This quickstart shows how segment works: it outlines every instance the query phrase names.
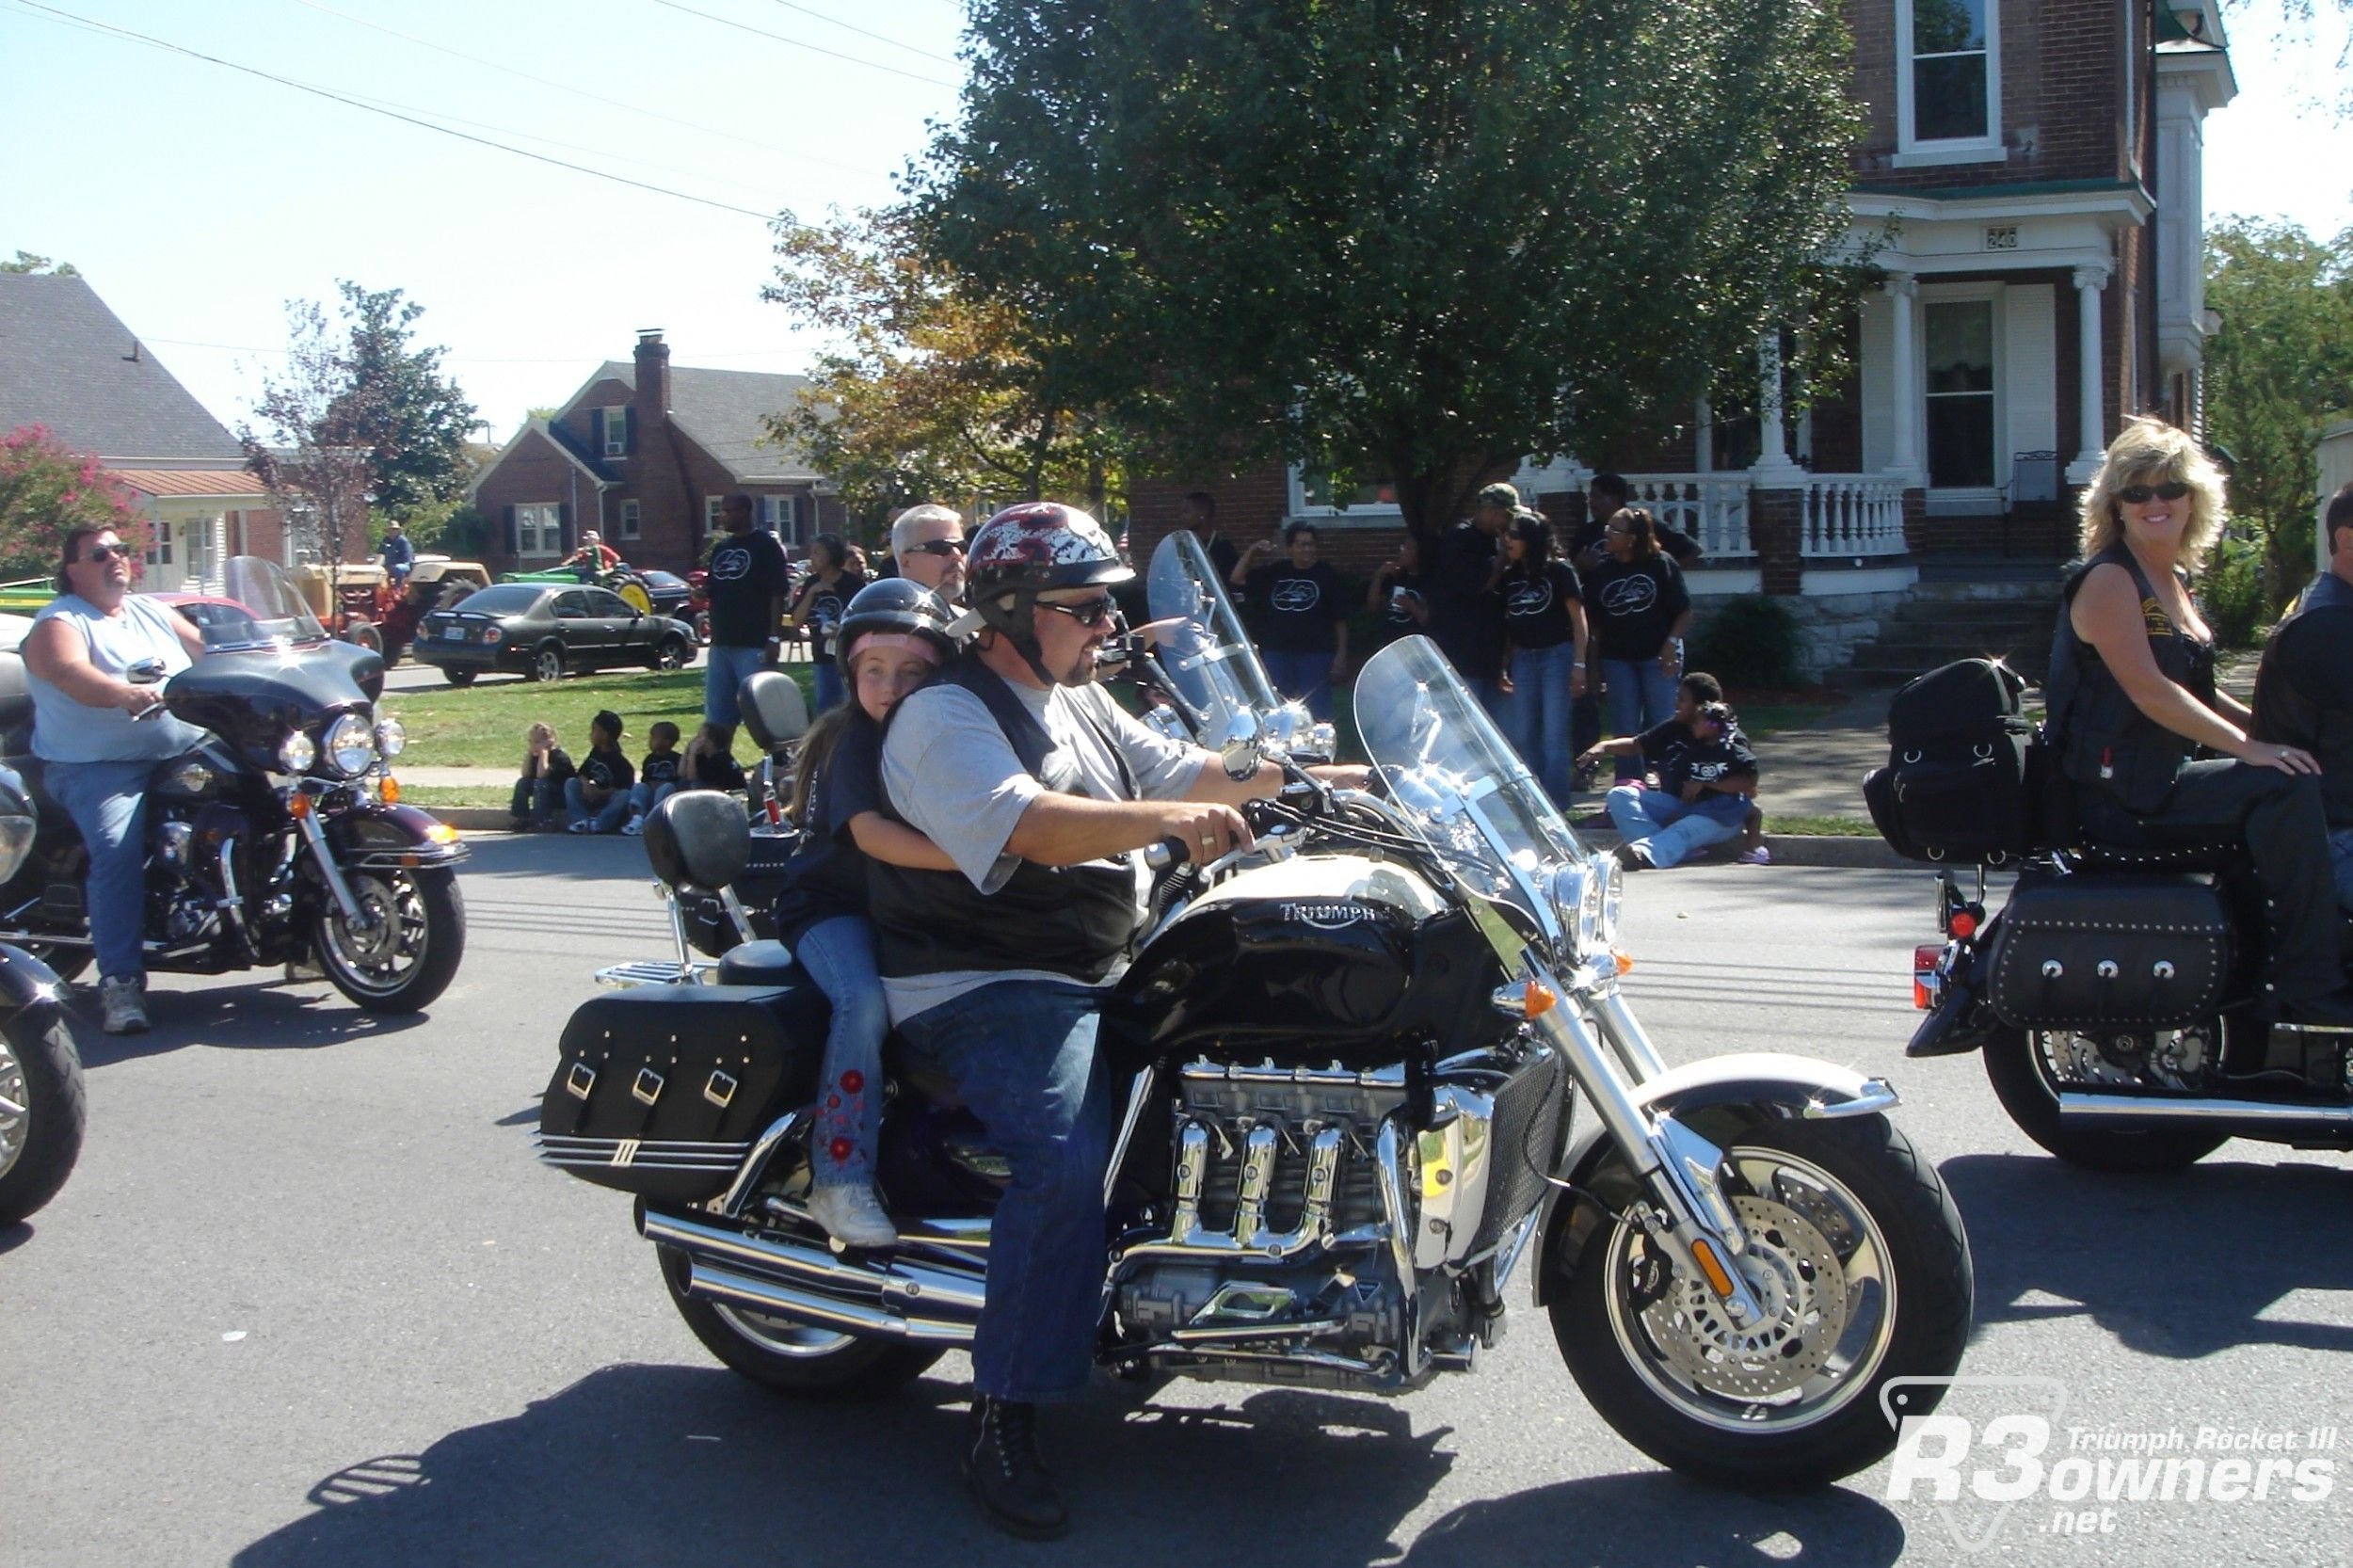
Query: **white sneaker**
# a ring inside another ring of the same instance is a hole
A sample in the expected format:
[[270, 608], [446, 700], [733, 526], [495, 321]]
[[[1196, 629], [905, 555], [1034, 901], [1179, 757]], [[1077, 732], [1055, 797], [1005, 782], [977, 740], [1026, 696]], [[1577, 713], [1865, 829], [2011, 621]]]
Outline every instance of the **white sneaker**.
[[151, 1025], [143, 1007], [143, 979], [134, 976], [104, 978], [98, 986], [103, 1016], [102, 1028], [107, 1034], [145, 1033]]
[[621, 835], [633, 837], [640, 836], [643, 830], [643, 816], [632, 816], [620, 829]]
[[871, 1185], [852, 1184], [814, 1187], [808, 1204], [810, 1216], [831, 1236], [847, 1247], [865, 1249], [895, 1247], [899, 1235]]

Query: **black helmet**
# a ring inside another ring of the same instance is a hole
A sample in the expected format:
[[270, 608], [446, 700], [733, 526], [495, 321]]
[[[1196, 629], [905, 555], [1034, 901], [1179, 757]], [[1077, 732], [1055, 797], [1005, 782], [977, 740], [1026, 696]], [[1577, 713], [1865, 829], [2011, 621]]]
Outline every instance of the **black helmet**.
[[935, 648], [944, 659], [952, 658], [958, 649], [949, 629], [952, 618], [945, 603], [935, 591], [907, 578], [889, 578], [877, 581], [859, 590], [852, 599], [837, 630], [838, 660], [845, 666], [852, 661], [860, 640], [873, 634], [891, 633], [920, 637]]
[[1120, 584], [1134, 578], [1099, 523], [1085, 511], [1053, 503], [1032, 502], [1006, 507], [990, 518], [967, 542], [967, 599], [987, 625], [1026, 645], [1036, 594], [1044, 590]]

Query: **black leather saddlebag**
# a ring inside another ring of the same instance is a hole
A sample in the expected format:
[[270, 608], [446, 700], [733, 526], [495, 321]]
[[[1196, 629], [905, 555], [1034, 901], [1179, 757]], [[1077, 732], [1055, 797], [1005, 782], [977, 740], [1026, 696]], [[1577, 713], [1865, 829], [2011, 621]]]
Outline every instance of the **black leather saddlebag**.
[[785, 988], [683, 984], [641, 987], [598, 995], [575, 1011], [562, 1036], [562, 1058], [543, 1097], [538, 1142], [542, 1160], [593, 1183], [667, 1201], [697, 1202], [723, 1192], [761, 1132], [785, 1110], [810, 1099], [821, 1069], [827, 1011], [824, 997], [812, 986]]
[[2023, 876], [1997, 922], [1987, 966], [1987, 1000], [2000, 1019], [2014, 1029], [2075, 1031], [2181, 1029], [2212, 1016], [2222, 998], [2232, 967], [2233, 925], [2221, 895], [2214, 886], [2186, 876], [2073, 874]]

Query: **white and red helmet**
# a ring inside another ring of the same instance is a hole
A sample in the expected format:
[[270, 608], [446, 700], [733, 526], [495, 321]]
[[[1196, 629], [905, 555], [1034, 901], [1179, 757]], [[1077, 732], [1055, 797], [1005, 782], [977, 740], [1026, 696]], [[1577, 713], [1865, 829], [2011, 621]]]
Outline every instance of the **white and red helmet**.
[[967, 597], [985, 624], [1021, 639], [1028, 636], [1036, 594], [1046, 590], [1122, 584], [1134, 576], [1099, 523], [1085, 511], [1055, 503], [1036, 502], [1014, 504], [996, 513], [967, 541]]

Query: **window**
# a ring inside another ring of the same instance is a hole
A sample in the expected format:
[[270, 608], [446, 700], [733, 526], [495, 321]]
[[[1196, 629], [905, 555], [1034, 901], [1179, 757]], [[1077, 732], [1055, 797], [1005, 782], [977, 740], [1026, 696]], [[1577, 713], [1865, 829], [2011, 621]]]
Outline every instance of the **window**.
[[1998, 11], [1988, 0], [1897, 0], [1899, 35], [1898, 87], [1899, 142], [1905, 151], [1938, 144], [1988, 146], [1998, 142]]
[[625, 456], [629, 451], [629, 410], [624, 407], [596, 408], [594, 416], [599, 446], [604, 456]]
[[721, 531], [723, 520], [724, 495], [708, 495], [705, 500], [704, 516], [704, 530], [708, 535]]
[[612, 592], [602, 589], [591, 589], [584, 594], [584, 601], [588, 613], [595, 616], [629, 618], [635, 613], [630, 604]]
[[640, 504], [637, 500], [623, 499], [618, 504], [616, 528], [616, 536], [625, 540], [634, 540], [640, 537]]
[[760, 526], [776, 533], [781, 538], [799, 542], [799, 497], [792, 495], [773, 496], [760, 497]]
[[1311, 471], [1303, 467], [1298, 472], [1298, 499], [1303, 508], [1343, 510], [1359, 507], [1375, 508], [1396, 508], [1399, 504], [1394, 484], [1378, 466], [1369, 465], [1364, 470], [1353, 473]]
[[144, 557], [147, 564], [152, 566], [170, 565], [173, 559], [172, 524], [165, 520], [154, 527], [150, 543]]
[[518, 504], [515, 509], [516, 553], [518, 557], [548, 557], [561, 555], [562, 550], [561, 508], [557, 504]]
[[200, 581], [208, 572], [207, 561], [210, 539], [210, 522], [196, 519], [185, 523], [185, 574], [191, 582]]
[[1990, 299], [1924, 303], [1926, 420], [1929, 488], [1991, 488], [1995, 482], [1994, 310]]

